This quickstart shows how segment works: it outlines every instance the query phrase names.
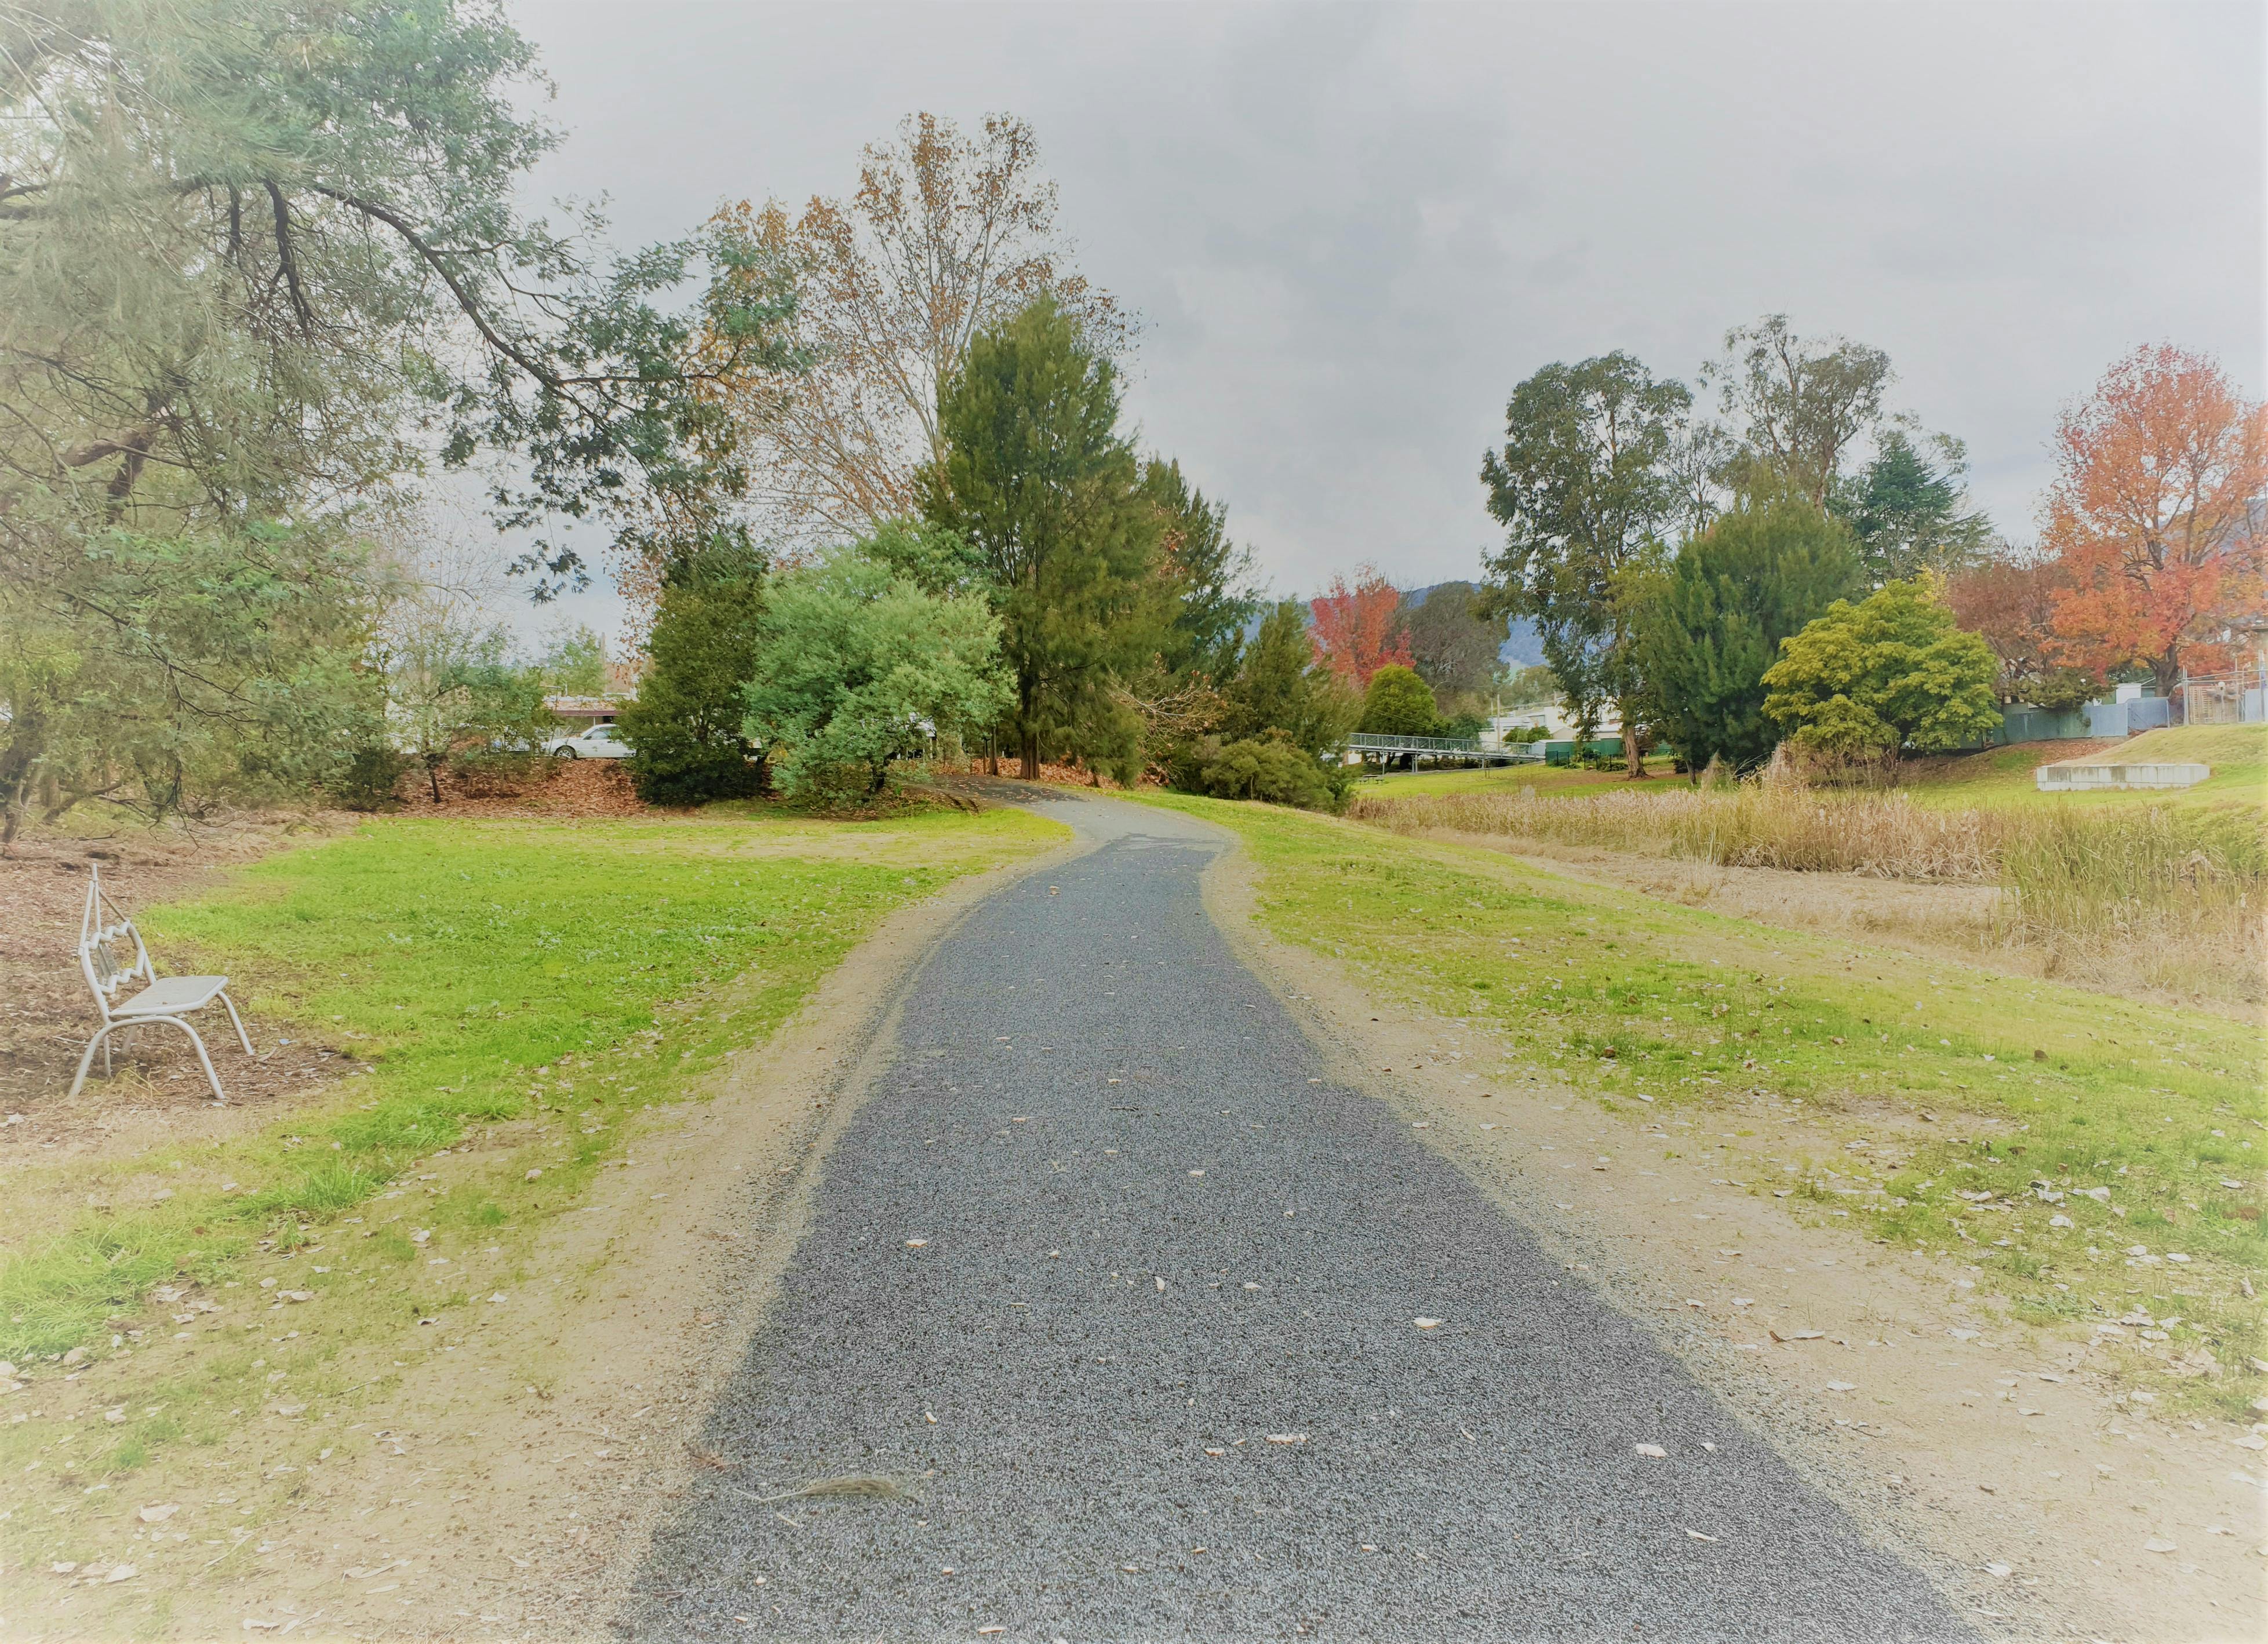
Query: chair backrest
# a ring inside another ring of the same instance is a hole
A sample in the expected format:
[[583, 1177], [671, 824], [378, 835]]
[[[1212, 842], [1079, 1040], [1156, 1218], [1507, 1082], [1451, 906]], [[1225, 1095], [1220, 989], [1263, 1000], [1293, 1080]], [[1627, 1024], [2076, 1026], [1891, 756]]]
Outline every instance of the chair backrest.
[[101, 889], [98, 864], [89, 862], [90, 879], [84, 911], [78, 951], [81, 968], [106, 1022], [117, 993], [130, 980], [155, 981], [154, 972], [147, 950], [131, 919], [120, 911]]

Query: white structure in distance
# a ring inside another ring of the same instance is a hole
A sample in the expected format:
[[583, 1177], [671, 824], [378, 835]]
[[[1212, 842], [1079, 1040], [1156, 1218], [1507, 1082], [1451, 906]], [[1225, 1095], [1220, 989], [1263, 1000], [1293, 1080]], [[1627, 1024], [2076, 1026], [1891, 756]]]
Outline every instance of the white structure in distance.
[[[1507, 710], [1491, 718], [1477, 739], [1484, 748], [1502, 748], [1510, 732], [1543, 728], [1546, 741], [1573, 741], [1579, 729], [1565, 701], [1556, 699], [1552, 702]], [[1621, 732], [1620, 716], [1611, 703], [1600, 704], [1592, 733], [1592, 740], [1619, 738]]]

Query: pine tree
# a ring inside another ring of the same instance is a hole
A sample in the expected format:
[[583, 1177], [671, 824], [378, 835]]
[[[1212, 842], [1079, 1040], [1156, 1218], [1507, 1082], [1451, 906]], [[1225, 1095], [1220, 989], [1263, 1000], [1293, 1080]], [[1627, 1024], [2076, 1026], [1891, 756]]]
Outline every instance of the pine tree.
[[762, 638], [764, 566], [761, 554], [743, 541], [730, 536], [685, 552], [666, 569], [648, 647], [649, 666], [640, 681], [637, 698], [621, 713], [617, 723], [633, 752], [628, 768], [641, 796], [650, 802], [682, 804], [762, 792], [767, 774], [742, 734], [744, 686], [753, 676]]
[[1219, 682], [1233, 671], [1244, 629], [1260, 604], [1249, 588], [1250, 554], [1226, 536], [1226, 505], [1210, 501], [1185, 479], [1178, 460], [1153, 458], [1144, 465], [1140, 488], [1142, 497], [1160, 512], [1159, 569], [1174, 606], [1160, 644], [1160, 659], [1169, 677], [1179, 682], [1198, 674]]
[[1859, 572], [1846, 529], [1801, 498], [1787, 496], [1764, 503], [1744, 503], [1682, 547], [1673, 566], [1651, 591], [1638, 624], [1638, 655], [1653, 701], [1651, 716], [1693, 772], [1717, 758], [1739, 770], [1764, 761], [1778, 738], [1776, 726], [1764, 716], [1765, 672], [1778, 660], [1782, 643], [1851, 590]]
[[1020, 752], [1024, 777], [1035, 778], [1044, 745], [1130, 773], [1138, 759], [1141, 720], [1111, 693], [1117, 679], [1156, 650], [1166, 613], [1152, 567], [1159, 535], [1158, 510], [1139, 495], [1138, 460], [1117, 426], [1121, 399], [1116, 370], [1048, 297], [1041, 297], [1009, 321], [974, 339], [961, 369], [939, 391], [939, 417], [946, 454], [926, 472], [928, 517], [961, 535], [983, 562], [1004, 628], [1002, 651], [1014, 683], [1014, 701], [1001, 730]]
[[1877, 453], [1837, 510], [1852, 524], [1869, 578], [1876, 583], [1910, 577], [1927, 569], [1945, 576], [1966, 568], [1977, 560], [1990, 539], [1990, 526], [1982, 515], [1965, 510], [1966, 497], [1959, 481], [1963, 467], [1957, 442], [1941, 441], [1947, 460], [1942, 468], [1930, 462], [1901, 431], [1894, 429], [1882, 435]]
[[1306, 628], [1306, 607], [1297, 601], [1284, 601], [1270, 609], [1245, 652], [1240, 671], [1223, 694], [1226, 707], [1220, 734], [1229, 742], [1278, 736], [1312, 757], [1340, 745], [1359, 711], [1358, 698], [1317, 656]]

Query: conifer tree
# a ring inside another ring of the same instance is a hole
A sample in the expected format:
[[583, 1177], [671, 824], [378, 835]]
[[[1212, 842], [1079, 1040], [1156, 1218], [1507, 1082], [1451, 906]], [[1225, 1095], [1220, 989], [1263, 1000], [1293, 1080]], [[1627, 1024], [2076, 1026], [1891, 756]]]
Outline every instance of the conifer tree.
[[1049, 297], [1040, 297], [1005, 323], [975, 337], [961, 368], [940, 389], [938, 417], [946, 452], [926, 473], [928, 517], [959, 534], [984, 565], [1003, 628], [1002, 652], [1013, 683], [1013, 700], [1000, 732], [1019, 752], [1024, 777], [1035, 778], [1043, 751], [1064, 751], [1130, 778], [1138, 760], [1142, 721], [1111, 687], [1156, 650], [1166, 613], [1153, 566], [1160, 530], [1159, 511], [1140, 496], [1138, 459], [1118, 428], [1120, 391], [1116, 370]]
[[1652, 718], [1694, 772], [1718, 757], [1738, 770], [1765, 760], [1778, 738], [1777, 726], [1764, 715], [1765, 672], [1779, 659], [1780, 644], [1851, 591], [1859, 573], [1847, 529], [1800, 497], [1785, 496], [1761, 503], [1745, 502], [1682, 547], [1674, 564], [1650, 591], [1639, 620], [1637, 647], [1640, 668], [1654, 699]]

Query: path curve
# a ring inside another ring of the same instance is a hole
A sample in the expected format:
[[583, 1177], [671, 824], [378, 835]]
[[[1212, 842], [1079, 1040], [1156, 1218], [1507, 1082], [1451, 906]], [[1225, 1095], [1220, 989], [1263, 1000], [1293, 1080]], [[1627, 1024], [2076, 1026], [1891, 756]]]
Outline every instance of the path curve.
[[[1587, 1289], [1381, 1104], [1329, 1083], [1313, 1048], [1207, 921], [1197, 884], [1225, 836], [1189, 818], [1102, 798], [1057, 794], [1027, 801], [1076, 827], [1096, 848], [990, 898], [909, 980], [896, 1059], [828, 1157], [810, 1230], [702, 1442], [729, 1470], [703, 1470], [657, 1538], [621, 1629], [635, 1639], [930, 1640], [1937, 1640], [1970, 1637], [1918, 1574], [1878, 1549], [1626, 1318]], [[812, 1479], [889, 1479], [898, 1497], [787, 1494]]]

